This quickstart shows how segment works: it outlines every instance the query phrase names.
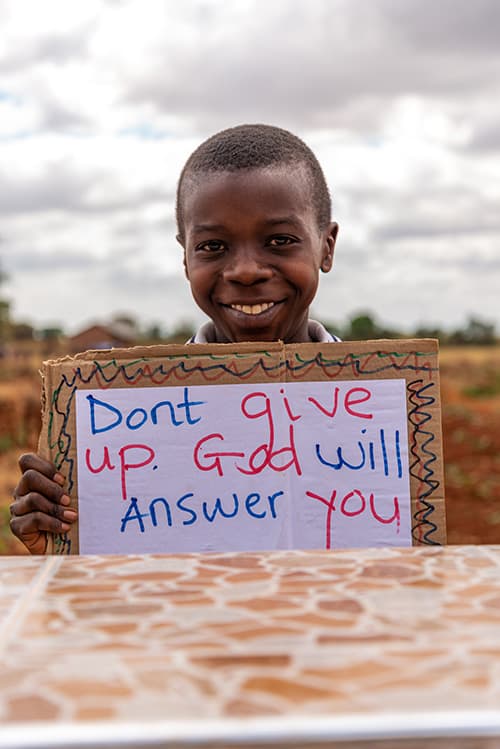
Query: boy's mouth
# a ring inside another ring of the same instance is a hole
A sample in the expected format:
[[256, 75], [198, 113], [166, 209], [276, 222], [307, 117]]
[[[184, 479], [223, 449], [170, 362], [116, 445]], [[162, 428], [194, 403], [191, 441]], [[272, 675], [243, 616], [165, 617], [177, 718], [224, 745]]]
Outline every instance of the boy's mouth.
[[275, 306], [275, 302], [266, 302], [258, 304], [232, 304], [228, 305], [231, 309], [236, 311], [241, 312], [247, 315], [255, 316], [260, 314], [270, 309]]

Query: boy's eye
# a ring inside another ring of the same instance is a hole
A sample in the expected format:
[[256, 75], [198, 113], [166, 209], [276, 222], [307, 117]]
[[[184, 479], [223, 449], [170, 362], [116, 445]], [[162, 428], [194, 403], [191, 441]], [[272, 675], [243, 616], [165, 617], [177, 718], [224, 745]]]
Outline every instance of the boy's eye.
[[219, 240], [209, 240], [204, 242], [197, 245], [196, 249], [197, 251], [214, 252], [221, 252], [224, 248], [224, 243]]
[[288, 245], [293, 243], [297, 241], [294, 237], [286, 235], [277, 235], [272, 237], [268, 240], [268, 244], [273, 247], [279, 247]]

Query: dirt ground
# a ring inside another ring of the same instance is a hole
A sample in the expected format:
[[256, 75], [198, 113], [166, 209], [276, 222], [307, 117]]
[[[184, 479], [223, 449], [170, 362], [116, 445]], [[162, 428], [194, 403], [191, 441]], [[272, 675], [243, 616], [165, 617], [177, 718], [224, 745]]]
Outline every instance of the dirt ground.
[[[448, 544], [500, 544], [500, 346], [479, 348], [462, 347], [442, 349], [440, 357], [441, 373], [441, 388]], [[24, 547], [13, 537], [8, 526], [10, 497], [18, 479], [17, 459], [21, 453], [36, 447], [39, 424], [39, 403], [40, 387], [37, 373], [12, 373], [10, 379], [4, 372], [0, 384], [0, 554], [25, 554]]]
[[472, 348], [443, 349], [440, 358], [447, 524], [449, 543], [458, 544], [470, 543], [500, 544], [500, 347]]

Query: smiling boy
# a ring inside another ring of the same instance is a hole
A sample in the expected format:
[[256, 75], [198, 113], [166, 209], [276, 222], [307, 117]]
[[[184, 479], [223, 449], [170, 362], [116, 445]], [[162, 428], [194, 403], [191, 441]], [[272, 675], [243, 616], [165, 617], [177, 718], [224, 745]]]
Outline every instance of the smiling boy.
[[[286, 343], [335, 340], [320, 323], [309, 320], [309, 308], [316, 294], [320, 272], [331, 271], [338, 227], [331, 219], [331, 202], [324, 175], [314, 154], [301, 140], [288, 131], [266, 125], [242, 125], [216, 134], [200, 145], [189, 158], [180, 176], [177, 192], [177, 238], [184, 250], [184, 268], [195, 302], [210, 319], [191, 340], [202, 343], [282, 340]], [[64, 479], [52, 464], [32, 453], [19, 459], [22, 476], [14, 492], [14, 501], [11, 507], [11, 528], [32, 553], [46, 553], [48, 533], [64, 533], [77, 518], [76, 510], [67, 508], [71, 500], [64, 490]]]
[[268, 126], [239, 126], [217, 134], [202, 144], [189, 158], [179, 180], [177, 202], [178, 239], [184, 249], [184, 265], [195, 301], [213, 322], [203, 329], [203, 340], [209, 342], [280, 340], [296, 342], [324, 339], [326, 331], [309, 321], [309, 307], [317, 291], [319, 271], [327, 272], [331, 269], [338, 226], [331, 219], [330, 198], [322, 170], [309, 148], [298, 138], [289, 132]]

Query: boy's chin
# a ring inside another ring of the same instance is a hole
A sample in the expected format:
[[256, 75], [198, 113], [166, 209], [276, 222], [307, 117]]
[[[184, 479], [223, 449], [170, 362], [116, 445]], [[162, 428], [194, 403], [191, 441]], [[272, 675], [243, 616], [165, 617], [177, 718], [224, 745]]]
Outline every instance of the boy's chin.
[[218, 338], [221, 342], [242, 343], [252, 342], [250, 343], [264, 342], [269, 343], [279, 341], [288, 342], [285, 331], [254, 330], [248, 329], [231, 332], [231, 337], [227, 336], [223, 338]]
[[216, 329], [216, 341], [221, 342], [243, 343], [248, 342], [269, 342], [278, 341], [291, 342], [304, 341], [308, 339], [308, 320], [307, 315], [297, 321], [294, 316], [293, 322], [284, 312], [284, 306], [276, 304], [275, 307], [251, 318], [240, 312], [232, 312], [214, 321]]
[[245, 332], [238, 333], [231, 336], [224, 336], [217, 339], [218, 341], [226, 343], [237, 343], [260, 342], [271, 342], [282, 339], [271, 334], [260, 333], [256, 333], [253, 331], [243, 331]]

